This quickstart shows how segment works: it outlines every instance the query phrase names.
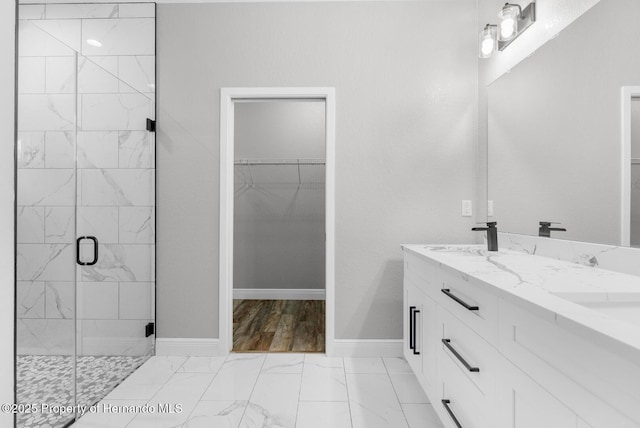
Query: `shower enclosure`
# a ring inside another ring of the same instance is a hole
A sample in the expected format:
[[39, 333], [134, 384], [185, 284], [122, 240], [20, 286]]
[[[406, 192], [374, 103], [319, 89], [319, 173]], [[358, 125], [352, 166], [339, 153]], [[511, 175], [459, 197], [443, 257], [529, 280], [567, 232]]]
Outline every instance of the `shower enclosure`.
[[[17, 185], [16, 382], [17, 403], [34, 405], [89, 406], [100, 400], [154, 353], [155, 223], [155, 3], [113, 4], [27, 4], [19, 6]], [[17, 427], [69, 426], [79, 414], [75, 412], [38, 412], [17, 414]]]

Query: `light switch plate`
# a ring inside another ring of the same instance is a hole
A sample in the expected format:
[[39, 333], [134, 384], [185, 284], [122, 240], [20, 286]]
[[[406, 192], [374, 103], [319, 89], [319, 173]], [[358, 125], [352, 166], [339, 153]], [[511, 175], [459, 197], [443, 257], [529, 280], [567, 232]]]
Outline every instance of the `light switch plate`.
[[471, 217], [472, 215], [472, 201], [470, 200], [462, 200], [462, 216], [465, 217]]
[[492, 200], [488, 200], [487, 207], [487, 216], [493, 216], [494, 214], [494, 201]]

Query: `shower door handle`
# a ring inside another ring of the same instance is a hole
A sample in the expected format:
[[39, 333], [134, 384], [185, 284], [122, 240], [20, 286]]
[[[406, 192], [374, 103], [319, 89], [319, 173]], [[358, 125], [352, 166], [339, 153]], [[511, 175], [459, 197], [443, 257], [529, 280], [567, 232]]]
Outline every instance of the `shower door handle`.
[[[77, 256], [77, 264], [85, 266], [91, 266], [96, 264], [98, 260], [98, 241], [96, 237], [92, 236], [84, 236], [77, 238], [76, 244]], [[93, 260], [89, 262], [85, 262], [81, 261], [80, 251], [81, 241], [85, 239], [88, 239], [92, 241], [94, 246], [93, 256]]]

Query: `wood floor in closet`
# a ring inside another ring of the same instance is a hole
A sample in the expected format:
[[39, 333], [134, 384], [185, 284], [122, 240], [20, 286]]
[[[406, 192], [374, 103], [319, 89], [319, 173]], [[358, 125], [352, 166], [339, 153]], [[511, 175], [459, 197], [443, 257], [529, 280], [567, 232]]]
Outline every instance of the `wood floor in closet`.
[[254, 351], [259, 352], [325, 352], [325, 302], [321, 300], [234, 300], [233, 321], [233, 351], [242, 352]]

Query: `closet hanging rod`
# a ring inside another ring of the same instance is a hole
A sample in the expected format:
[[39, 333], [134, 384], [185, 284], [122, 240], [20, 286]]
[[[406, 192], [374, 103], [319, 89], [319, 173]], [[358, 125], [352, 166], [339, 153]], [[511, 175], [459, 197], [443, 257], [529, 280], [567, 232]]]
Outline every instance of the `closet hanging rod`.
[[303, 166], [307, 165], [311, 166], [318, 165], [325, 165], [325, 159], [295, 159], [293, 160], [238, 160], [234, 161], [234, 165], [261, 166], [287, 165], [296, 166]]
[[631, 158], [631, 164], [634, 165], [640, 165], [640, 158]]

